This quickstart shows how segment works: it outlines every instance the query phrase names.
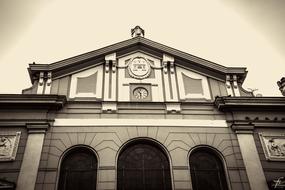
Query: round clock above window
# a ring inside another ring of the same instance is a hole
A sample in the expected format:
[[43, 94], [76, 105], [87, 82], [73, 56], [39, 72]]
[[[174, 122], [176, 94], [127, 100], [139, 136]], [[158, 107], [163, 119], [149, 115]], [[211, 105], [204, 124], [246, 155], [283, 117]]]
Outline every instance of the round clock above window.
[[133, 59], [132, 59], [129, 64], [128, 67], [129, 74], [134, 78], [141, 79], [147, 78], [150, 75], [151, 69], [149, 62], [144, 58], [142, 57], [137, 57]]
[[149, 96], [149, 92], [147, 91], [148, 90], [142, 87], [138, 87], [133, 90], [133, 94], [136, 99], [141, 100], [145, 99]]

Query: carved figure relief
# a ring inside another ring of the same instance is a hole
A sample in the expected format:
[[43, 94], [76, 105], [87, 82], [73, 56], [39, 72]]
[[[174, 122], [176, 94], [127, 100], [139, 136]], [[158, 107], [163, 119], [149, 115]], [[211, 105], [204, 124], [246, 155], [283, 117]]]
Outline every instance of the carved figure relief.
[[281, 161], [285, 161], [285, 135], [268, 135], [260, 133], [261, 134], [259, 134], [262, 146], [265, 153], [266, 159], [271, 160]]
[[15, 159], [18, 146], [20, 137], [20, 132], [16, 132], [15, 134], [0, 134], [0, 161], [6, 161], [13, 160]]

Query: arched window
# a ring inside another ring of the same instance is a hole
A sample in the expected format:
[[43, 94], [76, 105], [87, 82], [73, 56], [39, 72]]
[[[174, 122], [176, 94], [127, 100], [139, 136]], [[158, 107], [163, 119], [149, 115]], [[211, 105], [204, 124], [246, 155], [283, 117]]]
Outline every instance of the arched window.
[[190, 155], [190, 169], [192, 181], [193, 190], [209, 190], [207, 189], [216, 190], [228, 190], [223, 164], [221, 160], [215, 152], [209, 148], [203, 147], [193, 150], [193, 151]]
[[118, 190], [171, 190], [171, 181], [169, 163], [168, 159], [164, 152], [155, 144], [151, 142], [145, 141], [135, 141], [122, 150], [121, 154], [119, 155], [118, 162], [117, 187]]
[[95, 190], [96, 188], [97, 172], [97, 159], [93, 152], [89, 149], [84, 147], [76, 147], [78, 148], [74, 148], [68, 152], [66, 154], [63, 159], [61, 163], [58, 190]]

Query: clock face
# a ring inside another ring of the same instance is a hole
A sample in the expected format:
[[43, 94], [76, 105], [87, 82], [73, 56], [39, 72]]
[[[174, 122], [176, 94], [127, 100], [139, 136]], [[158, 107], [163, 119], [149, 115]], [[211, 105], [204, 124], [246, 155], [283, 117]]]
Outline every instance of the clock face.
[[137, 88], [135, 88], [133, 92], [133, 94], [135, 98], [141, 100], [147, 98], [149, 93], [148, 92], [145, 88], [139, 87]]

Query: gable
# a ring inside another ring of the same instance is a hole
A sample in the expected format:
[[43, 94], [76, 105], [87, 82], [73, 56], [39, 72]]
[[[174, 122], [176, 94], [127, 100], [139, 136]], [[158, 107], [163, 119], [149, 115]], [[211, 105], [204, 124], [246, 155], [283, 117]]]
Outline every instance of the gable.
[[[69, 100], [82, 100], [132, 102], [179, 102], [197, 100], [210, 101], [217, 95], [228, 95], [226, 89], [219, 86], [225, 86], [224, 82], [209, 77], [196, 72], [178, 64], [174, 65], [175, 59], [168, 55], [164, 54], [162, 58], [140, 51], [136, 51], [126, 55], [119, 57], [114, 54], [107, 55], [105, 64], [94, 65], [94, 67], [79, 71], [57, 79], [52, 80], [50, 93], [55, 94], [66, 95]], [[212, 91], [211, 89], [216, 89], [218, 85], [219, 90]]]
[[224, 80], [227, 74], [236, 74], [239, 82], [243, 82], [246, 76], [246, 68], [238, 67], [226, 67], [218, 64], [195, 56], [175, 49], [153, 41], [143, 37], [138, 36], [128, 40], [117, 43], [100, 49], [83, 54], [50, 64], [30, 64], [28, 69], [32, 83], [38, 78], [41, 71], [50, 71], [53, 73], [53, 77], [59, 77], [71, 72], [75, 72], [82, 69], [90, 67], [95, 64], [102, 63], [104, 62], [104, 57], [109, 54], [114, 53], [119, 57], [134, 51], [143, 51], [162, 58], [163, 54], [170, 55], [176, 59], [176, 63], [200, 72]]
[[[66, 95], [71, 99], [79, 99], [86, 98], [103, 101], [139, 101], [168, 102], [187, 101], [191, 99], [212, 100], [215, 96], [228, 95], [237, 96], [250, 94], [242, 89], [241, 85], [247, 73], [245, 68], [228, 68], [163, 45], [141, 37], [134, 37], [134, 38], [97, 50], [58, 62], [47, 65], [31, 64], [29, 68], [30, 75], [34, 84], [32, 88], [22, 91], [26, 93], [36, 92], [40, 94], [59, 94]], [[147, 98], [136, 100], [140, 93], [144, 93]]]

